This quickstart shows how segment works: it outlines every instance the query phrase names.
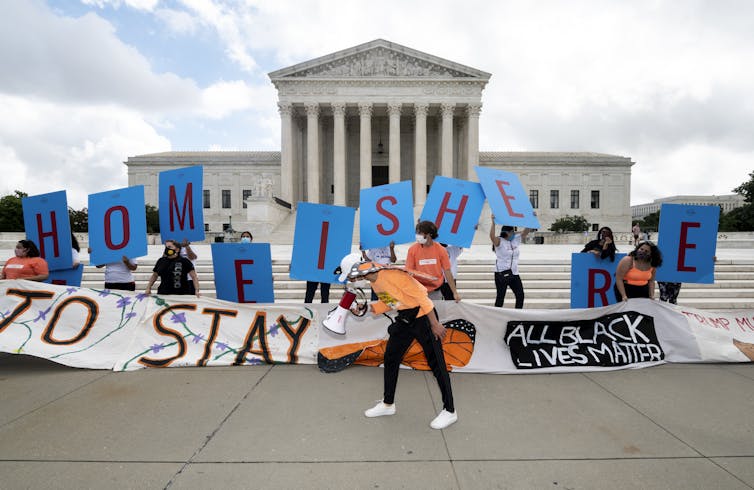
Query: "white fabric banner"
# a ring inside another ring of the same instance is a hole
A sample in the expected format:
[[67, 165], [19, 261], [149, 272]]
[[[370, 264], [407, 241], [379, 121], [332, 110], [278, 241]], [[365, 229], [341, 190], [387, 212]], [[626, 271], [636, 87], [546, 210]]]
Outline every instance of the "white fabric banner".
[[[26, 281], [0, 281], [0, 351], [33, 355], [74, 367], [125, 370], [153, 367], [199, 366], [281, 363], [318, 364], [322, 371], [335, 372], [354, 364], [381, 365], [390, 321], [386, 315], [358, 317], [348, 315], [345, 335], [337, 335], [323, 328], [320, 322], [335, 305], [278, 306], [270, 304], [242, 304], [190, 296], [156, 297], [137, 293], [59, 286]], [[456, 372], [511, 373], [572, 372], [644, 367], [669, 362], [754, 362], [754, 310], [719, 312], [697, 310], [644, 299], [636, 299], [602, 308], [567, 310], [517, 310], [481, 306], [469, 303], [435, 302], [441, 320], [449, 330], [443, 343], [449, 370]], [[426, 361], [418, 345], [411, 346], [404, 360], [406, 366], [426, 370]]]

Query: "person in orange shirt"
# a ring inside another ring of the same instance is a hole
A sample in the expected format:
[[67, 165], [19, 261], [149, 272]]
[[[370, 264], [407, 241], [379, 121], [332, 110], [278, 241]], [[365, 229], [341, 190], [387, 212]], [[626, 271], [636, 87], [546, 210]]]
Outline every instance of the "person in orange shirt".
[[439, 321], [433, 302], [428, 296], [427, 289], [414, 278], [409, 271], [369, 262], [361, 262], [358, 254], [350, 254], [342, 259], [338, 272], [340, 282], [350, 281], [354, 287], [361, 287], [369, 284], [380, 300], [371, 305], [372, 312], [377, 315], [381, 314], [391, 309], [396, 309], [398, 314], [388, 329], [389, 337], [384, 352], [384, 398], [372, 408], [365, 411], [365, 417], [376, 417], [396, 414], [394, 399], [398, 376], [402, 359], [414, 339], [421, 345], [429, 366], [435, 377], [442, 395], [443, 409], [431, 422], [430, 426], [435, 429], [443, 429], [456, 422], [458, 417], [454, 407], [450, 378], [447, 370], [441, 342], [446, 333], [446, 329]]
[[455, 301], [459, 303], [461, 299], [456, 287], [455, 281], [452, 273], [450, 260], [447, 252], [442, 245], [434, 241], [438, 235], [437, 227], [431, 221], [420, 221], [416, 227], [416, 243], [409, 248], [406, 259], [406, 269], [423, 273], [436, 278], [432, 281], [420, 277], [416, 277], [427, 289], [430, 298], [439, 300], [443, 299], [441, 288], [446, 280]]
[[20, 240], [15, 247], [15, 256], [8, 259], [0, 274], [0, 279], [23, 279], [42, 282], [49, 277], [49, 271], [47, 262], [40, 255], [40, 253], [35, 243], [29, 240]]
[[655, 278], [656, 268], [662, 264], [662, 256], [658, 247], [651, 242], [641, 241], [638, 246], [618, 263], [615, 275], [614, 291], [618, 301], [626, 301], [630, 298], [645, 298], [654, 299], [655, 287]]

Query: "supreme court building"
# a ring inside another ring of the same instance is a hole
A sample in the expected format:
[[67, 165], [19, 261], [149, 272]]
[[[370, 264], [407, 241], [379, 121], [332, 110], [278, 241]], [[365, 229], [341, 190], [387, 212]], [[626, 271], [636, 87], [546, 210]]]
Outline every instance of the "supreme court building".
[[420, 211], [435, 175], [477, 181], [473, 166], [481, 165], [518, 173], [545, 230], [564, 215], [583, 215], [594, 226], [609, 226], [618, 232], [630, 229], [630, 158], [595, 153], [525, 152], [479, 152], [479, 129], [483, 91], [492, 74], [383, 40], [377, 40], [269, 73], [269, 78], [277, 89], [281, 128], [281, 150], [277, 152], [170, 152], [128, 157], [129, 185], [144, 185], [147, 203], [158, 205], [158, 172], [190, 165], [204, 165], [204, 211], [206, 231], [220, 232], [232, 222], [233, 229], [250, 229], [268, 233], [288, 218], [299, 201], [357, 207], [361, 188], [408, 180], [413, 182], [415, 206]]

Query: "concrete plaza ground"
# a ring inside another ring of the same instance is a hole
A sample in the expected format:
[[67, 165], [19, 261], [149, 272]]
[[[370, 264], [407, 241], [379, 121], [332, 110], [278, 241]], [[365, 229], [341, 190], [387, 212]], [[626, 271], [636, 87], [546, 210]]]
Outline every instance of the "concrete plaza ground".
[[594, 373], [511, 375], [451, 374], [460, 421], [443, 431], [432, 430], [428, 424], [440, 406], [439, 393], [431, 373], [402, 371], [396, 400], [398, 411], [394, 416], [368, 420], [362, 413], [381, 395], [382, 369], [356, 366], [337, 374], [321, 374], [315, 365], [298, 365], [150, 370], [122, 373], [68, 368], [35, 358], [0, 353], [0, 488], [289, 488], [566, 489], [601, 488], [742, 489], [754, 487], [754, 365], [667, 365], [645, 369]]

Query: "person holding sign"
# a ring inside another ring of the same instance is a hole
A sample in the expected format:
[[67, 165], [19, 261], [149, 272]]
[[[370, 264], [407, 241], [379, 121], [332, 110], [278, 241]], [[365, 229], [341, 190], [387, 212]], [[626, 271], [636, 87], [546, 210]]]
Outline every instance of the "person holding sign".
[[136, 285], [132, 272], [137, 269], [138, 263], [135, 259], [131, 259], [124, 255], [119, 262], [115, 262], [96, 266], [98, 268], [105, 267], [104, 277], [105, 281], [104, 285], [105, 289], [112, 290], [118, 290], [135, 291]]
[[[196, 261], [198, 257], [192, 248], [190, 242], [185, 238], [181, 244], [180, 256], [187, 259], [191, 262], [192, 266], [195, 270], [196, 265]], [[186, 294], [195, 295], [195, 288], [192, 276], [188, 276], [188, 282], [189, 292]]]
[[614, 262], [617, 250], [614, 243], [612, 230], [608, 227], [602, 227], [598, 232], [597, 239], [591, 241], [586, 244], [581, 253], [592, 253], [604, 260], [604, 259], [609, 258], [611, 262]]
[[20, 240], [15, 247], [15, 256], [8, 259], [0, 274], [0, 279], [22, 279], [41, 282], [45, 281], [49, 276], [49, 271], [47, 262], [42, 257], [35, 243], [30, 240]]
[[[199, 297], [199, 282], [192, 262], [188, 259], [180, 255], [181, 246], [176, 240], [166, 240], [164, 254], [157, 262], [153, 270], [153, 273], [148, 282], [145, 291], [147, 295], [151, 294], [151, 287], [159, 276], [160, 284], [157, 292], [161, 295], [187, 295], [194, 294]], [[189, 276], [193, 280], [193, 284], [189, 284]]]
[[495, 307], [502, 307], [507, 290], [509, 285], [516, 298], [515, 309], [522, 309], [524, 301], [524, 291], [518, 268], [520, 249], [522, 242], [530, 232], [530, 228], [524, 228], [521, 233], [515, 233], [513, 226], [502, 226], [499, 236], [495, 232], [495, 217], [493, 213], [491, 220], [490, 237], [496, 257], [494, 278], [497, 291], [495, 303]]
[[408, 251], [405, 265], [408, 270], [420, 272], [435, 279], [431, 280], [417, 276], [418, 280], [426, 287], [431, 299], [443, 299], [441, 288], [443, 283], [447, 281], [455, 301], [459, 303], [461, 299], [457, 290], [451, 269], [451, 265], [448, 253], [443, 246], [433, 240], [437, 238], [438, 234], [436, 225], [430, 221], [420, 221], [416, 227], [416, 243], [411, 246]]
[[446, 333], [446, 329], [439, 321], [437, 313], [425, 287], [408, 271], [386, 267], [372, 262], [360, 262], [347, 255], [342, 259], [340, 267], [336, 271], [339, 275], [339, 282], [347, 281], [357, 284], [366, 279], [381, 300], [371, 304], [372, 314], [379, 315], [395, 307], [398, 313], [393, 323], [388, 328], [389, 337], [385, 348], [384, 359], [384, 388], [383, 399], [363, 414], [369, 418], [394, 415], [396, 411], [394, 399], [401, 362], [410, 345], [415, 341], [421, 346], [442, 394], [443, 409], [429, 424], [434, 429], [444, 429], [457, 421], [458, 417], [455, 410], [451, 385], [441, 342]]
[[643, 241], [636, 248], [620, 261], [616, 269], [614, 291], [617, 299], [626, 301], [630, 298], [645, 298], [654, 299], [655, 287], [655, 278], [656, 268], [662, 264], [662, 255], [658, 247], [651, 242]]
[[247, 231], [245, 231], [241, 233], [240, 240], [241, 243], [248, 243], [246, 244], [252, 243], [253, 239], [251, 232]]

